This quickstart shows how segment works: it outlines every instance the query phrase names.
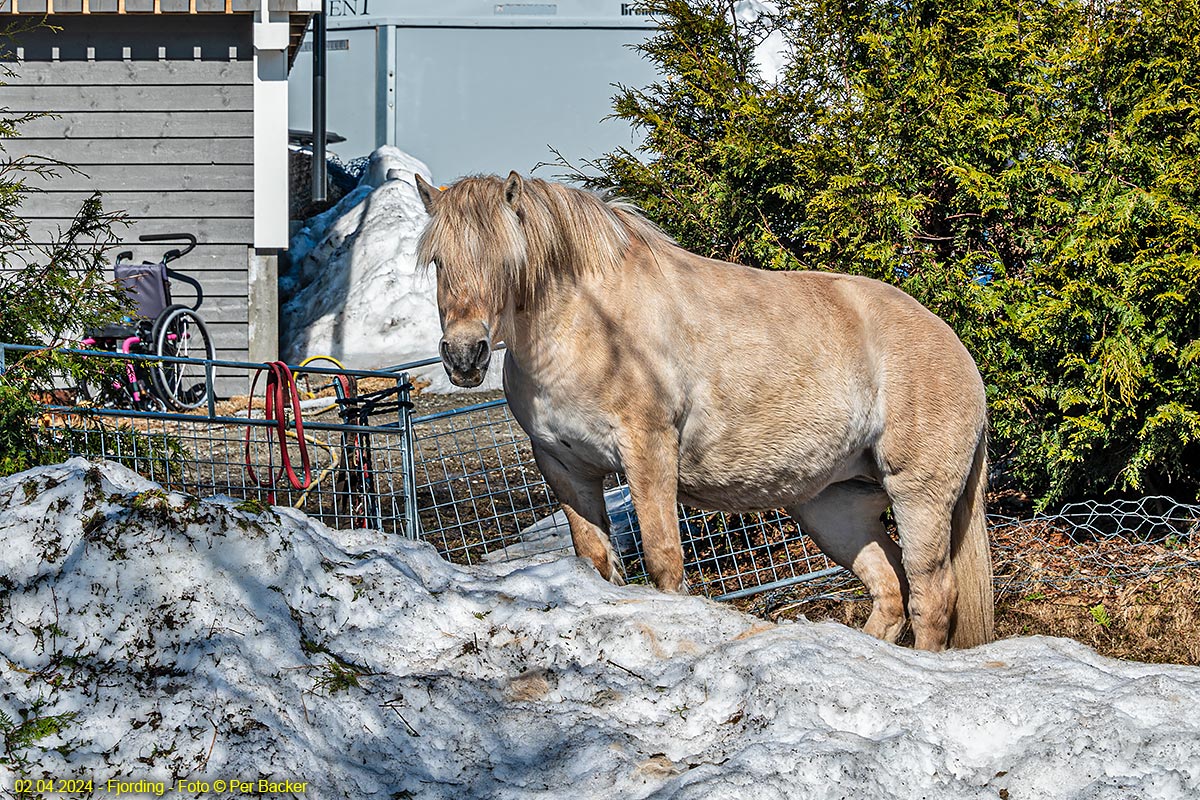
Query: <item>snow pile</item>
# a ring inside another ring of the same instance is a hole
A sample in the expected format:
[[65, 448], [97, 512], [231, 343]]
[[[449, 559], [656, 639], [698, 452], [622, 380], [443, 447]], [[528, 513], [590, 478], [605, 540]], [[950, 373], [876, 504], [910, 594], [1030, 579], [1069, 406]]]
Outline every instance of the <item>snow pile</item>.
[[[552, 798], [786, 798], [1185, 798], [1200, 794], [1200, 669], [1112, 662], [1071, 641], [1040, 638], [1011, 640], [970, 651], [931, 655], [887, 645], [833, 623], [769, 625], [704, 599], [664, 595], [644, 587], [611, 587], [575, 558], [464, 569], [442, 562], [429, 546], [362, 532], [333, 532], [292, 510], [168, 495], [123, 468], [77, 460], [0, 480], [0, 724], [10, 745], [0, 756], [0, 785], [12, 788], [16, 773], [108, 781], [302, 780], [312, 798]], [[171, 796], [202, 796], [198, 784]]]
[[[387, 367], [436, 355], [441, 334], [433, 272], [416, 269], [416, 243], [428, 218], [415, 187], [414, 173], [432, 181], [429, 170], [423, 163], [393, 146], [384, 146], [374, 152], [357, 188], [326, 212], [307, 221], [292, 237], [288, 254], [292, 267], [281, 278], [281, 357], [293, 365], [312, 355], [333, 355], [351, 368], [370, 369]], [[454, 391], [440, 366], [419, 373], [433, 382], [432, 391]], [[481, 390], [500, 387], [500, 359], [496, 359]]]

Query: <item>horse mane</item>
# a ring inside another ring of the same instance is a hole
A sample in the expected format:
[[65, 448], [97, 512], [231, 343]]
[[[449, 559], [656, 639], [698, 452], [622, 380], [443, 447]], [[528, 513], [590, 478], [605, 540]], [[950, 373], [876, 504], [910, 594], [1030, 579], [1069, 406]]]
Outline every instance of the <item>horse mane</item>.
[[511, 203], [506, 197], [506, 182], [498, 176], [477, 176], [462, 179], [437, 195], [431, 219], [417, 245], [417, 262], [423, 267], [435, 261], [452, 292], [483, 293], [490, 298], [501, 298], [514, 288], [521, 303], [536, 301], [540, 287], [553, 280], [600, 274], [619, 268], [634, 242], [640, 241], [653, 252], [677, 246], [667, 234], [644, 217], [632, 203], [617, 199], [605, 201], [594, 193], [539, 179], [524, 179]]

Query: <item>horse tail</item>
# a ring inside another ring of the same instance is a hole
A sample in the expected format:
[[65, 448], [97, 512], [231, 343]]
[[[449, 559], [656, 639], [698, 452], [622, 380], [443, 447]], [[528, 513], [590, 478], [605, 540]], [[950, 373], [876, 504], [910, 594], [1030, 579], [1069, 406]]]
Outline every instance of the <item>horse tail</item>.
[[986, 523], [985, 497], [987, 478], [987, 430], [980, 435], [966, 484], [953, 510], [951, 538], [951, 564], [958, 588], [956, 605], [952, 619], [949, 644], [955, 648], [967, 648], [987, 643], [994, 639], [994, 599], [991, 558]]

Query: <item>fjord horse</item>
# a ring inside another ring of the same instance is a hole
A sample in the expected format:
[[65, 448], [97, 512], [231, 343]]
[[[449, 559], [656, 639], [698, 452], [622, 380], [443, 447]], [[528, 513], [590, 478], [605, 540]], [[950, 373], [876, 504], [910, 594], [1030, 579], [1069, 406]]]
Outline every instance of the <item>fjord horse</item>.
[[[972, 357], [945, 323], [901, 290], [869, 278], [822, 272], [771, 272], [708, 259], [686, 252], [627, 203], [603, 201], [591, 193], [513, 173], [508, 178], [472, 176], [440, 191], [417, 176], [418, 190], [431, 217], [418, 245], [418, 262], [436, 265], [443, 363], [453, 383], [470, 388], [482, 382], [495, 343], [507, 342], [504, 383], [512, 412], [532, 441], [536, 462], [568, 515], [574, 548], [612, 582], [623, 581], [610, 541], [602, 481], [611, 472], [624, 471], [640, 523], [647, 572], [661, 591], [685, 590], [676, 501], [702, 509], [743, 512], [785, 508], [826, 554], [862, 579], [874, 603], [864, 631], [895, 642], [909, 616], [918, 648], [970, 647], [993, 639], [993, 594], [984, 508], [987, 424], [984, 386]], [[891, 506], [900, 544], [888, 536], [880, 517]]]

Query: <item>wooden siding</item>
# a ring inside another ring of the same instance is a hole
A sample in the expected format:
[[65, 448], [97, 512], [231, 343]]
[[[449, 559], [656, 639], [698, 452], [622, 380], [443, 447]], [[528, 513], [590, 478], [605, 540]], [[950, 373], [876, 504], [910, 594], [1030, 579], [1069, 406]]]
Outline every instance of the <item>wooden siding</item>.
[[[26, 196], [20, 210], [38, 243], [49, 243], [91, 193], [100, 191], [105, 209], [125, 211], [135, 224], [117, 231], [137, 260], [156, 261], [171, 245], [138, 243], [140, 234], [185, 231], [197, 235], [199, 247], [173, 266], [199, 280], [206, 290], [202, 312], [223, 359], [248, 360], [248, 256], [253, 240], [253, 53], [251, 20], [247, 17], [109, 17], [55, 16], [60, 33], [37, 31], [23, 36], [17, 75], [0, 88], [0, 104], [16, 111], [43, 111], [55, 114], [22, 125], [19, 138], [5, 143], [8, 158], [32, 153], [71, 163], [79, 172], [61, 169], [58, 180], [32, 179], [28, 184], [39, 191]], [[192, 290], [178, 283], [173, 286], [179, 301], [190, 302]], [[245, 388], [223, 379], [218, 388], [223, 395]]]
[[[134, 82], [150, 86], [225, 86], [232, 83], [249, 85], [252, 77], [252, 55], [247, 44], [244, 49], [233, 46], [223, 60], [215, 60], [220, 52], [210, 53], [214, 60], [158, 60], [158, 48], [137, 42], [130, 42], [128, 59], [124, 57], [126, 36], [94, 51], [94, 60], [86, 59], [86, 49], [64, 46], [65, 31], [52, 39], [18, 48], [26, 60], [37, 63], [53, 61], [54, 52], [50, 42], [58, 48], [59, 56], [54, 69], [21, 69], [16, 77], [7, 82], [12, 86], [81, 86], [88, 87], [125, 86]], [[55, 24], [81, 25], [80, 20], [64, 18]], [[127, 26], [133, 26], [141, 20], [119, 20]], [[90, 24], [109, 20], [89, 19], [81, 22]], [[179, 95], [172, 95], [172, 102], [180, 102]], [[171, 20], [172, 24], [178, 24], [181, 20]], [[23, 41], [28, 45], [29, 33]], [[38, 38], [46, 39], [47, 35], [43, 33]], [[192, 24], [201, 25], [201, 19]]]
[[[89, 191], [102, 188], [108, 191], [132, 192], [145, 191], [161, 192], [161, 165], [134, 164], [130, 165], [98, 164], [72, 170], [62, 167], [56, 168], [59, 174], [55, 177], [32, 176], [26, 183], [27, 187], [49, 191]], [[242, 165], [230, 165], [214, 164], [205, 170], [180, 176], [182, 189], [199, 191], [252, 191], [252, 178]]]
[[[42, 140], [22, 135], [22, 137], [5, 143], [6, 151], [13, 156], [24, 154], [45, 154], [51, 147], [59, 161], [78, 166], [86, 172], [86, 166], [103, 166], [117, 164], [137, 166], [123, 160], [133, 156], [140, 161], [147, 161], [156, 166], [205, 164], [210, 166], [223, 164], [242, 165], [253, 161], [253, 137], [214, 139], [179, 138], [133, 142], [102, 139], [58, 139]], [[9, 87], [0, 87], [0, 98], [4, 93]]]
[[13, 13], [26, 14], [41, 14], [49, 12], [56, 14], [159, 14], [163, 13], [190, 14], [248, 14], [258, 9], [258, 0], [0, 0], [0, 12]]
[[26, 122], [21, 129], [31, 137], [79, 139], [116, 139], [133, 140], [182, 138], [204, 134], [220, 138], [234, 137], [248, 129], [252, 130], [252, 112], [199, 111], [140, 112], [136, 111], [105, 111], [71, 112], [67, 111], [56, 117], [43, 117]]
[[[256, 11], [261, 5], [260, 0], [16, 0], [0, 0], [0, 14], [25, 14], [30, 15], [74, 13], [90, 14], [244, 14]], [[300, 0], [268, 0], [267, 7], [273, 11], [287, 11], [292, 19], [306, 22], [313, 15], [313, 11], [299, 11]]]
[[[215, 255], [224, 266], [230, 263], [231, 253], [218, 245], [239, 245], [244, 251], [253, 234], [253, 224], [251, 220], [210, 219], [201, 217], [187, 220], [187, 230], [197, 237], [200, 244], [182, 263], [198, 264], [208, 255]], [[72, 220], [65, 218], [31, 219], [30, 224], [31, 233], [40, 244], [52, 241], [56, 231], [66, 229]], [[128, 228], [120, 228], [119, 233], [123, 239], [131, 243], [136, 243], [139, 235], [165, 232], [170, 226], [161, 219], [135, 220]], [[171, 232], [181, 229], [181, 224], [170, 228]], [[138, 247], [149, 247], [139, 243]]]
[[[104, 206], [109, 210], [122, 211], [137, 219], [174, 219], [187, 220], [201, 216], [211, 218], [244, 218], [253, 214], [251, 192], [198, 191], [185, 190], [181, 187], [175, 191], [151, 190], [136, 192], [102, 190]], [[28, 195], [22, 203], [22, 213], [32, 218], [61, 217], [71, 214], [93, 191], [64, 191], [57, 189]]]
[[[79, 86], [41, 85], [37, 86], [9, 86], [4, 93], [7, 106], [12, 111], [39, 111], [46, 108], [53, 108], [58, 112], [94, 112], [117, 108], [129, 112], [156, 111], [161, 110], [162, 96], [158, 88], [141, 85], [127, 86], [88, 86], [85, 90]], [[174, 111], [231, 111], [250, 112], [254, 109], [252, 87], [246, 85], [217, 86], [213, 91], [196, 94], [185, 92], [173, 98]]]

